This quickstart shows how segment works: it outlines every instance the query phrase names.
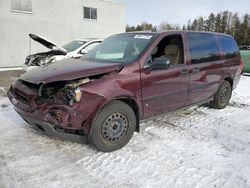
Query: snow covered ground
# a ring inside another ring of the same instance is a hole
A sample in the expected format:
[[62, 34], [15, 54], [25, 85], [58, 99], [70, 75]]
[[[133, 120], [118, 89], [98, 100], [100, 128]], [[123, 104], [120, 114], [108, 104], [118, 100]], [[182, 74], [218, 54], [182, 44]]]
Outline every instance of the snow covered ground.
[[49, 138], [33, 129], [20, 119], [6, 98], [0, 99], [0, 180], [0, 187], [78, 187], [178, 187], [202, 188], [207, 187], [250, 187], [250, 77], [243, 76], [234, 94], [229, 106], [223, 110], [210, 109], [206, 106], [192, 108], [165, 116], [143, 124], [146, 128], [139, 134], [135, 134], [129, 144], [122, 149], [111, 153], [102, 153], [86, 145], [81, 145]]

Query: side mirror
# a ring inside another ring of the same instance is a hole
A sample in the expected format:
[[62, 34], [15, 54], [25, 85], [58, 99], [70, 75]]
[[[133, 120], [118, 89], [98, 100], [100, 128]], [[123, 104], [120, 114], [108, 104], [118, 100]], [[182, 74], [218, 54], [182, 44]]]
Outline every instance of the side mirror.
[[83, 48], [80, 52], [80, 54], [84, 55], [88, 53], [88, 50], [84, 49]]
[[152, 71], [153, 70], [159, 70], [168, 69], [170, 66], [170, 60], [167, 58], [155, 58], [150, 67]]
[[82, 57], [84, 55], [80, 53], [79, 54], [75, 54], [73, 57], [73, 58], [78, 59]]

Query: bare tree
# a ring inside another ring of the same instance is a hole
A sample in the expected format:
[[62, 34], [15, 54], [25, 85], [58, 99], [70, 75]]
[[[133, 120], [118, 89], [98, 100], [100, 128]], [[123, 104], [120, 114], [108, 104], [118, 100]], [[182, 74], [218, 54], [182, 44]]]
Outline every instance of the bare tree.
[[167, 30], [174, 30], [174, 27], [166, 21], [164, 21], [159, 24], [159, 29], [160, 31]]

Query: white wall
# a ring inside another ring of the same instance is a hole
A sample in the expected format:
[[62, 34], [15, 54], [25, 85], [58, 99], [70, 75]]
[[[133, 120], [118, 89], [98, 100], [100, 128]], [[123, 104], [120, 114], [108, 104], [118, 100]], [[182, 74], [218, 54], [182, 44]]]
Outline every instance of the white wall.
[[[30, 40], [28, 36], [29, 33], [34, 33], [45, 37], [60, 45], [64, 44], [74, 39], [87, 38], [104, 38], [113, 34], [125, 32], [125, 6], [122, 4], [105, 0], [32, 0], [32, 14], [24, 13], [20, 13], [11, 11], [11, 0], [0, 0], [0, 67], [21, 66], [24, 62], [25, 57], [29, 54], [30, 48]], [[97, 8], [97, 20], [88, 20], [83, 18], [83, 6]], [[31, 54], [40, 51], [48, 50], [42, 47], [41, 45], [31, 40]]]

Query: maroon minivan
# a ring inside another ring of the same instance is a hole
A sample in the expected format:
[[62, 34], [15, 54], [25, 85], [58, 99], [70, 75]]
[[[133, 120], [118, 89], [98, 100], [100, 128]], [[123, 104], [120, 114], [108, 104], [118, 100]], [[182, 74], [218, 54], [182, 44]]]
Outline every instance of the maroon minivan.
[[78, 60], [68, 59], [53, 63], [47, 66], [39, 68], [24, 74], [11, 85], [8, 96], [18, 114], [28, 123], [49, 135], [81, 143], [91, 142], [98, 150], [107, 152], [119, 149], [126, 145], [135, 131], [139, 131], [140, 120], [149, 118], [178, 109], [208, 102], [213, 107], [219, 109], [225, 108], [231, 97], [232, 91], [239, 82], [241, 70], [239, 49], [234, 39], [230, 36], [224, 34], [203, 32], [169, 31], [170, 32], [153, 33], [149, 32], [141, 33], [127, 33], [111, 36], [98, 46], [92, 50], [84, 57]]

